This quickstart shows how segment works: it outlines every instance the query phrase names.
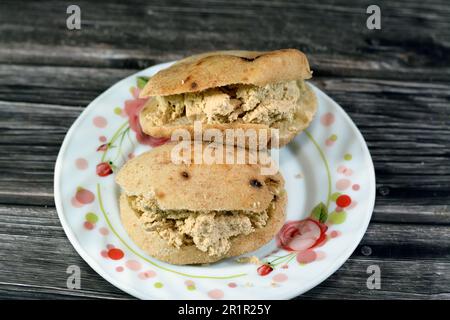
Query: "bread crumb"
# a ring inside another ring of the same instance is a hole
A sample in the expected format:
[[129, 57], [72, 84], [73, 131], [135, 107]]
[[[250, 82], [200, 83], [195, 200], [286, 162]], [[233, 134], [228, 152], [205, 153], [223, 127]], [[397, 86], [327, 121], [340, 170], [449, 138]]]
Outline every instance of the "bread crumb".
[[271, 284], [272, 287], [279, 287], [280, 285], [279, 284], [272, 281]]
[[240, 257], [235, 260], [239, 263], [248, 263], [258, 265], [262, 265], [263, 263], [258, 257], [254, 256], [249, 256], [251, 257]]

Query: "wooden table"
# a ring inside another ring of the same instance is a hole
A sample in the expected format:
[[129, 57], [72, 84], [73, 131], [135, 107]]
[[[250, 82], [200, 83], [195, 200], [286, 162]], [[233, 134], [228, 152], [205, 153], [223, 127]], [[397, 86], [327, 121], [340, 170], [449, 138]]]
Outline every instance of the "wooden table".
[[[58, 219], [53, 200], [53, 170], [58, 151], [68, 129], [89, 102], [115, 82], [145, 67], [202, 51], [233, 48], [262, 50], [295, 47], [307, 53], [314, 71], [314, 82], [345, 108], [365, 137], [374, 160], [377, 180], [377, 200], [372, 220], [364, 239], [348, 261], [333, 275], [319, 286], [304, 294], [301, 298], [450, 299], [450, 6], [446, 0], [420, 1], [375, 1], [381, 8], [381, 30], [368, 30], [366, 25], [368, 1], [303, 1], [293, 2], [265, 0], [137, 1], [75, 1], [81, 8], [82, 30], [67, 30], [66, 23], [68, 1], [2, 1], [0, 5], [0, 298], [94, 298], [127, 299], [131, 297], [112, 286], [89, 267], [74, 250], [66, 237]], [[66, 267], [73, 264], [80, 265], [82, 272], [82, 290], [66, 289]], [[381, 290], [366, 289], [367, 267], [374, 264], [381, 266]]]

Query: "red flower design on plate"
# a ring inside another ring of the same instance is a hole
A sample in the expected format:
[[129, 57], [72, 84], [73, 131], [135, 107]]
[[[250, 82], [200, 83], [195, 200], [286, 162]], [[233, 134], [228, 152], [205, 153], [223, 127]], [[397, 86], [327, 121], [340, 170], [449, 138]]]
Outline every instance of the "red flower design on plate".
[[125, 101], [125, 107], [124, 109], [129, 119], [129, 124], [131, 129], [136, 133], [136, 137], [139, 143], [144, 144], [154, 147], [156, 147], [164, 144], [171, 139], [163, 138], [153, 137], [144, 133], [139, 122], [139, 114], [142, 109], [148, 100], [139, 98], [140, 88], [133, 88], [132, 90], [133, 98], [135, 99]]
[[100, 162], [96, 167], [96, 173], [101, 177], [105, 177], [113, 173], [112, 167], [110, 163], [106, 162]]
[[106, 143], [101, 145], [97, 148], [97, 151], [106, 151], [108, 149], [109, 145], [110, 144]]
[[258, 274], [262, 276], [264, 276], [272, 272], [273, 270], [273, 268], [268, 264], [264, 264], [260, 266], [259, 266], [257, 270]]
[[328, 228], [325, 224], [311, 218], [309, 218], [304, 220], [287, 222], [276, 236], [276, 242], [279, 247], [288, 251], [301, 252], [321, 245], [326, 238], [326, 232]]

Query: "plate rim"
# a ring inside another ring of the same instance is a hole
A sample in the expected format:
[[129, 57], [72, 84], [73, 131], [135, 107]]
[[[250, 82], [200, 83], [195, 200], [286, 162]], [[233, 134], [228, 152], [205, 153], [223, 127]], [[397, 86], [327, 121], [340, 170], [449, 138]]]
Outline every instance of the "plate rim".
[[[65, 135], [59, 151], [57, 157], [54, 170], [54, 201], [58, 217], [65, 233], [71, 244], [84, 261], [98, 274], [107, 281], [119, 289], [139, 299], [146, 300], [163, 300], [163, 298], [144, 295], [124, 282], [118, 280], [105, 272], [103, 267], [101, 267], [81, 245], [63, 213], [63, 208], [59, 185], [60, 186], [62, 163], [62, 158], [68, 146], [71, 137], [80, 124], [88, 114], [88, 110], [91, 105], [106, 96], [111, 92], [115, 90], [115, 87], [131, 78], [138, 76], [154, 68], [170, 66], [176, 61], [169, 61], [151, 66], [130, 75], [117, 81], [88, 104], [73, 123]], [[349, 258], [360, 243], [366, 232], [373, 214], [376, 196], [376, 180], [375, 171], [371, 154], [364, 138], [359, 129], [350, 117], [341, 106], [325, 93], [312, 83], [308, 83], [313, 89], [317, 95], [321, 95], [328, 103], [334, 104], [356, 134], [357, 139], [368, 156], [369, 167], [367, 171], [370, 188], [368, 192], [370, 199], [368, 199], [368, 207], [370, 212], [364, 222], [356, 241], [350, 246], [345, 249], [344, 253], [337, 258], [319, 276], [306, 287], [298, 291], [293, 290], [288, 293], [284, 293], [274, 294], [273, 299], [291, 299], [299, 296], [317, 286], [324, 281], [341, 268], [341, 267]], [[172, 297], [173, 300], [180, 300], [182, 298]]]

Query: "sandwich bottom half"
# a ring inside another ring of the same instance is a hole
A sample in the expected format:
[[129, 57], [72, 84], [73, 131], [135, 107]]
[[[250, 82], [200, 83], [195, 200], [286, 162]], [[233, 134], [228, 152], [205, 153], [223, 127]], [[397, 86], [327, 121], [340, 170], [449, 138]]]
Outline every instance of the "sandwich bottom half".
[[[120, 198], [120, 212], [123, 225], [132, 240], [143, 250], [152, 257], [168, 263], [180, 265], [213, 263], [226, 258], [242, 255], [258, 249], [273, 239], [276, 234], [281, 228], [285, 221], [285, 210], [287, 199], [286, 192], [281, 192], [273, 201], [264, 213], [263, 223], [253, 223], [253, 218], [251, 228], [243, 228], [241, 234], [234, 235], [225, 240], [227, 244], [225, 249], [214, 250], [204, 247], [198, 243], [194, 243], [190, 238], [186, 241], [172, 241], [166, 235], [163, 229], [165, 225], [159, 226], [158, 231], [149, 229], [143, 218], [144, 213], [136, 208], [136, 202], [134, 197], [130, 197], [123, 193]], [[207, 243], [209, 239], [202, 239]], [[230, 220], [231, 225], [234, 222]], [[169, 224], [167, 227], [169, 232]], [[204, 237], [208, 237], [207, 233]]]

